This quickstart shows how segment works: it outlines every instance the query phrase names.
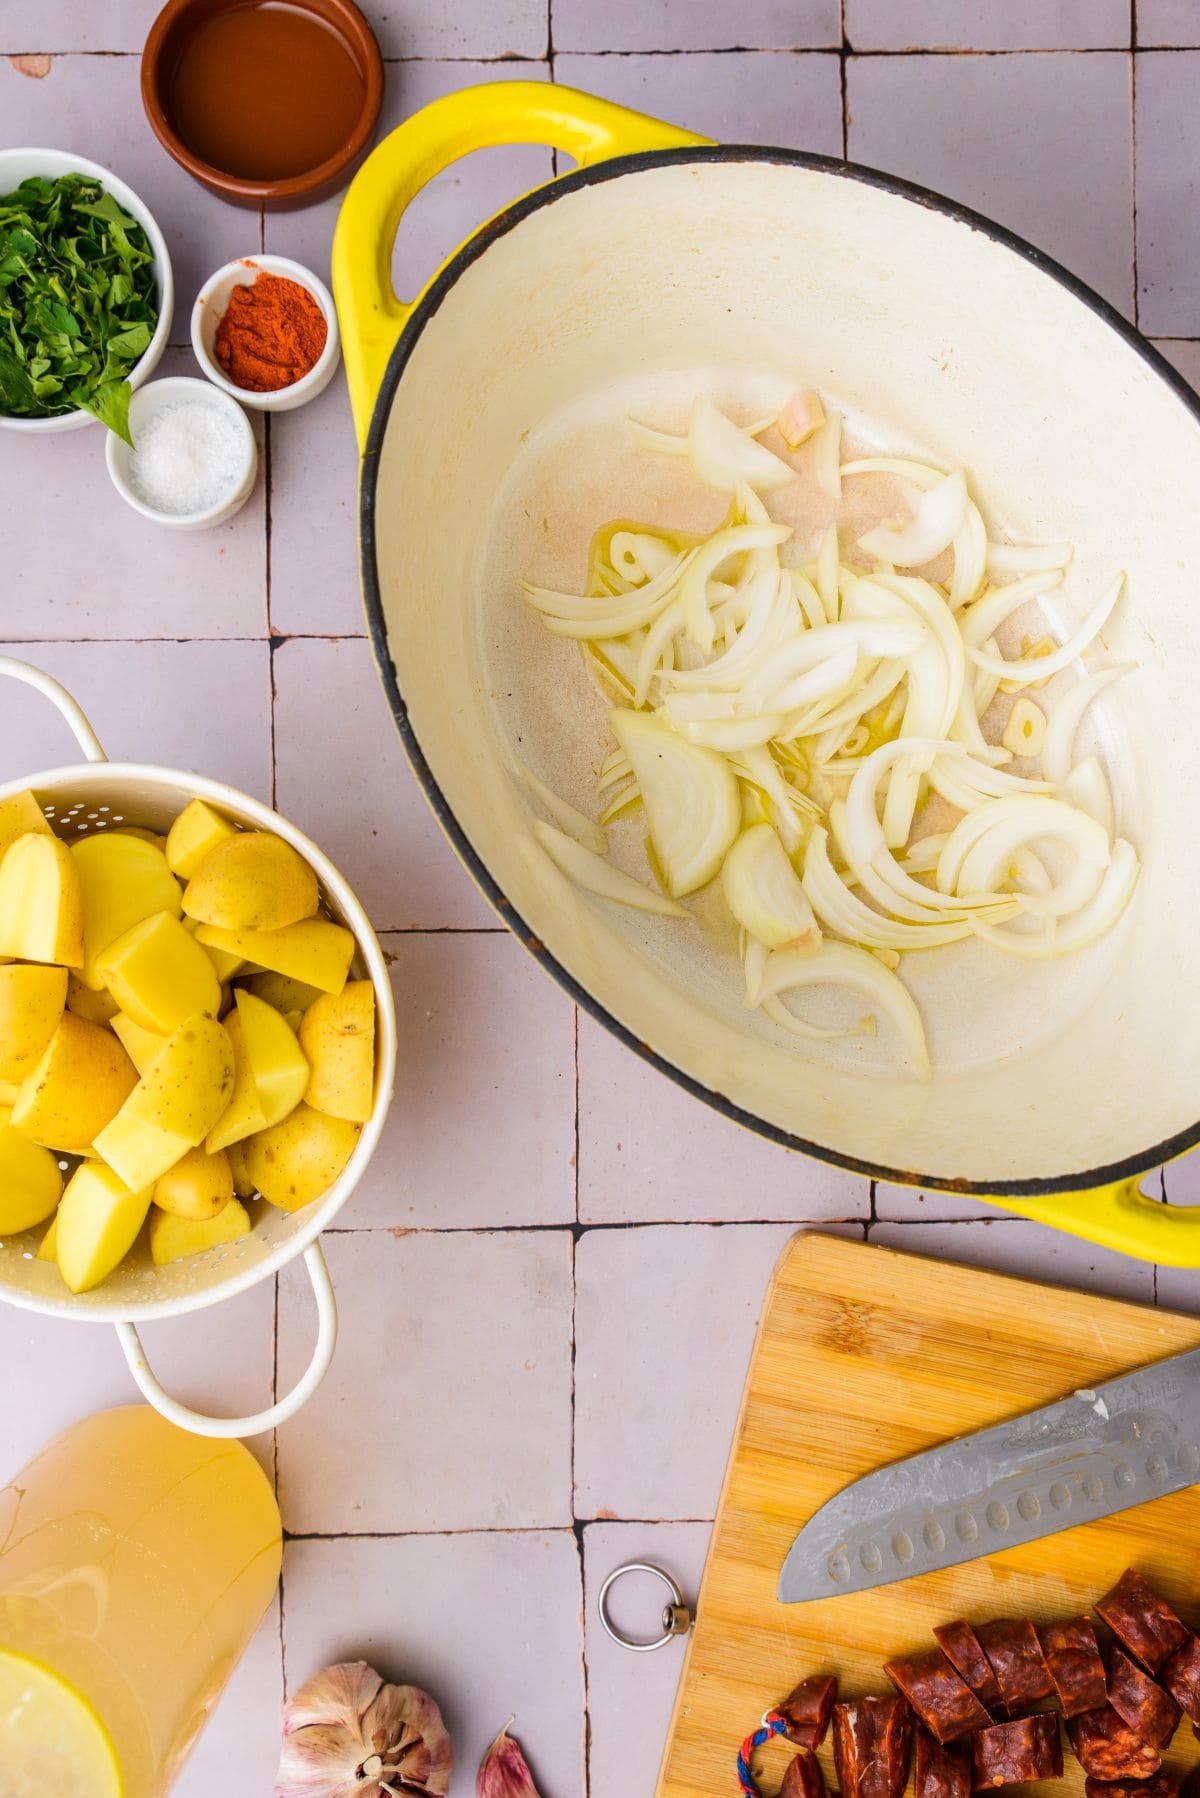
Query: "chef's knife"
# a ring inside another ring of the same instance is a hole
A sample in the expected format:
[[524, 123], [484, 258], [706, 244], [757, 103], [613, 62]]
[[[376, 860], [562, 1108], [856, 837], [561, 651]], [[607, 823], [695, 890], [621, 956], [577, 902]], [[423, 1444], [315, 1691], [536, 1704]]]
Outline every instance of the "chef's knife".
[[860, 1478], [817, 1510], [794, 1541], [779, 1576], [778, 1599], [787, 1603], [865, 1590], [991, 1554], [1200, 1483], [1200, 1352], [1199, 1348], [1137, 1370], [991, 1428], [949, 1441]]

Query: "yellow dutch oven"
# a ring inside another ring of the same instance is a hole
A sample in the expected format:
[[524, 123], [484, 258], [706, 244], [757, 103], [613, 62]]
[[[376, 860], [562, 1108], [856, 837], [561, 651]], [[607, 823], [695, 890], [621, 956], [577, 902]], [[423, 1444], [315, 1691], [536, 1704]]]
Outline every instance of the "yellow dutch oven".
[[[373, 644], [396, 723], [425, 792], [456, 850], [503, 917], [582, 1007], [696, 1096], [775, 1141], [878, 1179], [973, 1194], [1107, 1246], [1164, 1263], [1200, 1266], [1200, 1213], [1143, 1197], [1139, 1177], [1200, 1140], [1200, 944], [1192, 897], [1200, 888], [1194, 773], [1199, 757], [1200, 434], [1195, 396], [1110, 306], [1038, 251], [978, 215], [887, 175], [800, 152], [721, 145], [565, 88], [514, 82], [477, 87], [434, 103], [386, 138], [356, 177], [338, 221], [333, 270], [360, 446], [362, 573]], [[867, 1070], [796, 1044], [742, 1004], [741, 968], [700, 930], [600, 901], [573, 889], [534, 842], [525, 764], [591, 813], [606, 722], [574, 645], [548, 635], [518, 596], [520, 576], [578, 591], [591, 531], [613, 515], [656, 518], [656, 472], [621, 427], [628, 413], [673, 426], [698, 388], [747, 417], [786, 380], [832, 394], [856, 437], [974, 470], [1000, 532], [1019, 542], [1070, 539], [1078, 547], [1071, 585], [1080, 610], [1116, 567], [1129, 571], [1127, 596], [1104, 640], [1110, 658], [1137, 662], [1101, 722], [1120, 815], [1143, 855], [1144, 877], [1122, 925], [1096, 948], [1051, 964], [1027, 963], [962, 944], [907, 959], [905, 972], [926, 1022], [936, 1075], [925, 1087], [898, 1075], [882, 1051]], [[473, 149], [521, 141], [554, 145], [579, 167], [510, 206], [461, 248], [412, 304], [393, 294], [390, 253], [401, 214], [432, 176]]]

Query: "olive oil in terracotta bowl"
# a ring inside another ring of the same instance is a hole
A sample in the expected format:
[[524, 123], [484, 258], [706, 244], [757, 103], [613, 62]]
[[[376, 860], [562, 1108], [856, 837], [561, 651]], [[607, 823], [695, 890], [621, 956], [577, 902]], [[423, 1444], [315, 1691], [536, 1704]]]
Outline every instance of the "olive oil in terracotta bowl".
[[142, 56], [142, 98], [153, 130], [176, 161], [211, 190], [236, 203], [279, 208], [309, 204], [342, 186], [369, 144], [378, 119], [383, 89], [382, 59], [374, 34], [353, 0], [169, 0], [152, 27]]

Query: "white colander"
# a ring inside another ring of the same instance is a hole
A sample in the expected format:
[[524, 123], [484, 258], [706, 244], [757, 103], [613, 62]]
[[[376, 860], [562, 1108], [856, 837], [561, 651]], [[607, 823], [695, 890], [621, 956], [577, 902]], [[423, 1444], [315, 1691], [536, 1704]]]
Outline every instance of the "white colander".
[[[158, 1269], [140, 1245], [100, 1287], [79, 1296], [67, 1292], [54, 1265], [36, 1259], [27, 1236], [0, 1243], [0, 1299], [45, 1314], [114, 1325], [131, 1372], [146, 1399], [171, 1421], [196, 1433], [218, 1437], [252, 1436], [285, 1421], [307, 1401], [328, 1370], [336, 1343], [337, 1312], [329, 1273], [317, 1238], [349, 1198], [379, 1142], [392, 1094], [396, 1052], [395, 1006], [382, 950], [359, 901], [338, 871], [301, 831], [257, 800], [227, 785], [194, 774], [148, 764], [109, 762], [84, 713], [65, 689], [44, 672], [18, 660], [0, 656], [0, 672], [45, 693], [68, 722], [87, 760], [0, 785], [0, 798], [32, 788], [59, 836], [67, 839], [129, 823], [163, 833], [191, 798], [202, 798], [244, 826], [273, 832], [299, 850], [316, 872], [327, 913], [353, 933], [357, 946], [353, 974], [373, 981], [377, 1021], [375, 1105], [346, 1169], [321, 1199], [290, 1215], [262, 1201], [253, 1202], [254, 1233], [239, 1241]], [[189, 1409], [168, 1395], [150, 1369], [136, 1326], [141, 1322], [180, 1316], [227, 1300], [266, 1280], [302, 1253], [312, 1283], [318, 1314], [317, 1342], [310, 1364], [294, 1388], [270, 1408], [247, 1418], [213, 1418]]]

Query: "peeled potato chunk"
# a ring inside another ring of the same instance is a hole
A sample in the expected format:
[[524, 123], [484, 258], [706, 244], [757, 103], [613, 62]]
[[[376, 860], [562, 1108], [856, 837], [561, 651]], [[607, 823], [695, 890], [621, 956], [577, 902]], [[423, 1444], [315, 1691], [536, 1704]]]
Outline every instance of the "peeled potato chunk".
[[249, 1176], [246, 1166], [244, 1142], [240, 1140], [229, 1144], [225, 1152], [229, 1161], [235, 1194], [239, 1198], [249, 1198], [254, 1196], [256, 1189], [253, 1181]]
[[97, 1135], [93, 1144], [94, 1152], [117, 1173], [126, 1185], [134, 1189], [152, 1188], [163, 1175], [187, 1154], [192, 1146], [186, 1139], [129, 1117], [122, 1111]]
[[228, 929], [276, 930], [314, 916], [319, 906], [319, 893], [315, 872], [298, 852], [281, 838], [265, 832], [247, 831], [228, 836], [211, 848], [188, 883], [183, 905], [187, 914], [200, 922]]
[[181, 890], [157, 844], [129, 833], [107, 832], [81, 839], [70, 850], [82, 886], [84, 955], [79, 978], [94, 989], [105, 984], [96, 964], [110, 944], [145, 918], [163, 910], [179, 917], [182, 901]]
[[210, 1154], [231, 1149], [253, 1133], [265, 1127], [265, 1120], [245, 1039], [241, 1012], [235, 1009], [223, 1022], [233, 1050], [233, 1080], [227, 1104], [207, 1135], [205, 1146]]
[[218, 1245], [238, 1240], [252, 1233], [252, 1224], [244, 1207], [234, 1198], [217, 1215], [205, 1220], [186, 1219], [157, 1209], [150, 1211], [149, 1242], [151, 1257], [155, 1265], [160, 1266], [201, 1253]]
[[300, 1024], [300, 1044], [308, 1058], [311, 1071], [304, 1097], [307, 1105], [329, 1115], [364, 1124], [371, 1117], [374, 1101], [375, 1039], [375, 996], [371, 980], [349, 981], [340, 995], [322, 995], [309, 1008]]
[[284, 1211], [295, 1211], [323, 1195], [340, 1175], [354, 1152], [362, 1126], [320, 1113], [302, 1103], [281, 1122], [249, 1138], [245, 1145], [245, 1168], [261, 1196]]
[[[201, 944], [204, 952], [210, 959], [216, 972], [218, 980], [222, 983], [229, 981], [245, 967], [243, 958], [212, 946]], [[183, 928], [194, 937], [199, 928], [196, 920], [185, 917], [182, 921]]]
[[146, 1029], [118, 1010], [110, 1020], [110, 1027], [126, 1051], [140, 1076], [147, 1072], [152, 1062], [165, 1045], [165, 1038], [163, 1034]]
[[226, 838], [236, 834], [236, 826], [204, 801], [195, 798], [183, 809], [171, 826], [166, 841], [166, 857], [172, 872], [185, 881], [190, 880], [210, 851]]
[[187, 1020], [165, 1039], [163, 1048], [128, 1096], [122, 1115], [184, 1139], [194, 1148], [202, 1141], [227, 1104], [234, 1078], [233, 1048], [225, 1028], [213, 1017], [200, 1013]]
[[265, 1125], [269, 1127], [284, 1118], [302, 1099], [309, 1081], [309, 1064], [290, 1025], [277, 1011], [251, 994], [239, 990], [236, 996], [237, 1011], [242, 1023], [242, 1033]]
[[56, 1249], [59, 1271], [71, 1291], [79, 1294], [96, 1286], [118, 1266], [132, 1246], [148, 1213], [152, 1195], [146, 1190], [132, 1192], [109, 1167], [96, 1162], [85, 1162], [75, 1171], [63, 1195], [57, 1216]]
[[160, 911], [144, 919], [109, 945], [97, 959], [96, 968], [125, 1015], [144, 1028], [167, 1035], [199, 1012], [216, 1016], [220, 1006], [220, 983], [210, 957], [172, 912]]
[[294, 1012], [304, 1013], [320, 995], [322, 989], [283, 974], [267, 971], [252, 975], [244, 983], [246, 990], [284, 1015]]
[[33, 831], [17, 838], [7, 849], [0, 864], [0, 956], [79, 968], [85, 961], [85, 916], [80, 879], [70, 850], [53, 835]]
[[55, 1211], [62, 1193], [62, 1175], [56, 1156], [49, 1150], [36, 1144], [8, 1125], [0, 1125], [0, 1237], [18, 1233], [45, 1221]]
[[0, 860], [10, 846], [19, 836], [32, 833], [52, 835], [52, 829], [34, 794], [27, 790], [0, 800]]
[[228, 1159], [224, 1153], [209, 1154], [199, 1146], [190, 1151], [156, 1181], [153, 1195], [155, 1206], [177, 1218], [200, 1222], [216, 1218], [234, 1196], [233, 1179]]
[[0, 966], [0, 1079], [22, 1081], [45, 1051], [62, 1015], [66, 1000], [68, 984], [67, 970], [59, 967], [14, 964]]
[[35, 1255], [35, 1259], [56, 1263], [57, 1259], [57, 1214], [51, 1220], [49, 1227], [43, 1236]]
[[13, 1107], [11, 1126], [42, 1146], [75, 1155], [89, 1152], [93, 1140], [117, 1114], [136, 1085], [137, 1073], [125, 1050], [110, 1031], [65, 1012], [41, 1059], [24, 1081]]
[[228, 929], [204, 924], [196, 932], [198, 942], [237, 954], [265, 969], [304, 982], [324, 992], [340, 992], [346, 981], [355, 946], [352, 932], [325, 919], [306, 919], [277, 930]]
[[85, 985], [72, 970], [68, 975], [66, 1009], [89, 1022], [100, 1024], [110, 1023], [118, 1010], [117, 1002], [105, 988], [93, 989]]

